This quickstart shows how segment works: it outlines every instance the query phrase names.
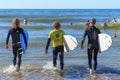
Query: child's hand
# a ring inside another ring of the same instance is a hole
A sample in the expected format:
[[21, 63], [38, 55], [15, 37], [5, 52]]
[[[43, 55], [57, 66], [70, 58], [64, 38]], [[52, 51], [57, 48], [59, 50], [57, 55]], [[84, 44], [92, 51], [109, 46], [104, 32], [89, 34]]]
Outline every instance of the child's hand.
[[45, 50], [46, 56], [48, 54], [48, 50]]
[[9, 46], [7, 45], [4, 47], [7, 49], [9, 49]]
[[84, 47], [85, 46], [81, 45], [81, 49], [84, 49]]

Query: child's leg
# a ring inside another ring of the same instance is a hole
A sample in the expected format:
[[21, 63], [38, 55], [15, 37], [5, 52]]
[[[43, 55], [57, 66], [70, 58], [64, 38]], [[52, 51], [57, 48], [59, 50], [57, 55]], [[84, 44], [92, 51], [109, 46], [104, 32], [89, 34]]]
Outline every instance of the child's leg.
[[60, 58], [60, 67], [61, 65], [60, 69], [63, 70], [64, 66], [64, 52], [62, 51], [59, 56]]
[[92, 49], [88, 49], [88, 59], [89, 69], [89, 73], [91, 76], [93, 72], [92, 67]]
[[92, 49], [88, 49], [88, 60], [89, 68], [92, 69]]
[[16, 66], [16, 64], [17, 60], [16, 62], [17, 56], [17, 49], [15, 45], [13, 47], [13, 58], [14, 56], [13, 61], [13, 65]]
[[13, 52], [14, 59], [13, 60], [13, 65], [16, 66], [16, 62], [18, 62], [16, 60], [17, 56], [17, 52]]
[[21, 61], [22, 55], [22, 49], [21, 44], [18, 44], [18, 67], [20, 70], [21, 63], [22, 59]]
[[58, 53], [55, 47], [53, 50], [53, 66], [56, 67], [57, 63], [57, 59]]
[[19, 54], [18, 57], [18, 68], [20, 68], [21, 64], [21, 60], [22, 62], [21, 57], [22, 59], [22, 54]]
[[54, 57], [53, 55], [53, 66], [56, 67], [57, 63], [57, 56], [58, 54], [57, 53], [53, 53]]
[[62, 45], [60, 48], [60, 56], [59, 54], [60, 60], [60, 66], [62, 67], [60, 67], [62, 71], [64, 67], [64, 47]]
[[94, 49], [94, 70], [96, 70], [97, 66], [97, 61], [98, 49]]

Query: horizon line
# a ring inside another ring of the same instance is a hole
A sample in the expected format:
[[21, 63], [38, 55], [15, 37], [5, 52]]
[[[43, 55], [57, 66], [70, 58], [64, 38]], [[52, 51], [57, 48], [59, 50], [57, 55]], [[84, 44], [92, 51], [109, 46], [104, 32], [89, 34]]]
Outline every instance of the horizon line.
[[90, 10], [95, 9], [120, 9], [120, 8], [0, 8], [1, 9], [69, 9], [67, 10], [74, 9], [82, 9], [80, 10], [85, 9], [92, 9]]

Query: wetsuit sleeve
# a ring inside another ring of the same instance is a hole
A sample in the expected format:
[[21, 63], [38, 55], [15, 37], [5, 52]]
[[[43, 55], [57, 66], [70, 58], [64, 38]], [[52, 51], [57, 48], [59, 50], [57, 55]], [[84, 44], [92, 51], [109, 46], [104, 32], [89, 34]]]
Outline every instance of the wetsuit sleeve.
[[46, 46], [46, 50], [48, 50], [51, 40], [51, 38], [48, 38], [47, 45]]
[[101, 32], [98, 28], [99, 35]]
[[51, 31], [48, 36], [47, 45], [46, 46], [46, 50], [48, 50], [51, 40], [52, 36], [52, 31]]
[[85, 44], [84, 43], [85, 39], [87, 35], [87, 28], [84, 33], [83, 40], [82, 38], [81, 45]]
[[6, 41], [6, 45], [8, 45], [10, 36], [11, 34], [11, 30], [9, 30], [8, 33]]
[[22, 33], [25, 41], [26, 47], [28, 46], [27, 40], [25, 34], [23, 30], [22, 29]]

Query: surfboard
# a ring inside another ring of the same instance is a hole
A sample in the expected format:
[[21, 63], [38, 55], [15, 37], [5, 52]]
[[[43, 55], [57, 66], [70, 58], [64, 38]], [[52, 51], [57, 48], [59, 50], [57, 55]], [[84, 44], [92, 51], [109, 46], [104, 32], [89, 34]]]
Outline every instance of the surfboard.
[[[22, 33], [20, 33], [20, 40], [23, 52], [25, 55], [26, 50], [26, 46], [24, 38]], [[28, 43], [29, 36], [27, 30], [24, 30], [24, 33], [26, 37]]]
[[63, 40], [64, 38], [64, 52], [68, 52], [73, 50], [77, 47], [78, 43], [75, 37], [74, 37], [70, 35], [64, 35]]
[[111, 36], [107, 35], [109, 34], [102, 33], [98, 35], [99, 39], [99, 44], [100, 50], [101, 52], [105, 51], [110, 48], [110, 47], [112, 44], [112, 40]]

